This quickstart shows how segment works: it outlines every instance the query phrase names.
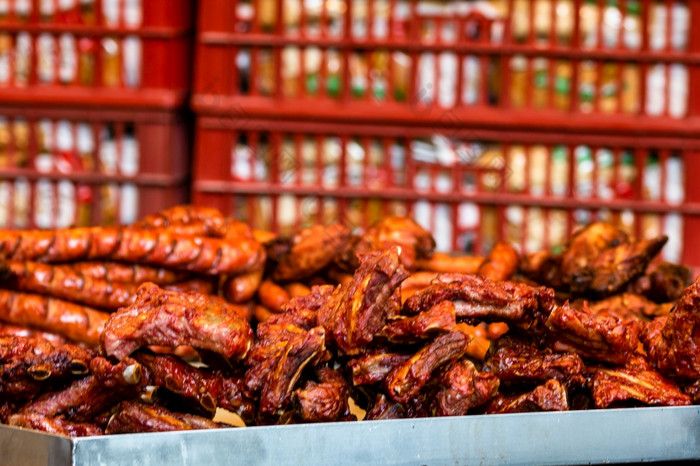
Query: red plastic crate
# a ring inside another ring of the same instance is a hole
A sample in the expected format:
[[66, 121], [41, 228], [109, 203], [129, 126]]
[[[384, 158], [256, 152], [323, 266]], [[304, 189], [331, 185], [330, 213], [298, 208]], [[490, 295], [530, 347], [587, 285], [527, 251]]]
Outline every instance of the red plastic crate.
[[435, 235], [439, 249], [485, 253], [495, 241], [504, 239], [517, 244], [525, 251], [560, 247], [575, 227], [599, 218], [615, 222], [641, 238], [666, 232], [671, 239], [664, 251], [666, 258], [700, 266], [700, 252], [694, 245], [694, 233], [700, 225], [700, 190], [690, 174], [700, 172], [700, 140], [656, 137], [605, 136], [583, 133], [573, 136], [544, 132], [473, 129], [450, 130], [425, 127], [379, 126], [252, 119], [241, 114], [235, 119], [200, 116], [197, 122], [192, 194], [193, 202], [213, 206], [250, 222], [254, 227], [288, 233], [303, 225], [341, 221], [353, 226], [365, 226], [389, 214], [412, 215]]
[[690, 83], [700, 82], [700, 29], [689, 27], [700, 19], [700, 2], [687, 0], [499, 0], [476, 2], [432, 2], [417, 0], [338, 0], [313, 3], [313, 9], [301, 6], [301, 0], [202, 0], [199, 5], [193, 106], [198, 112], [226, 116], [230, 109], [241, 105], [252, 117], [382, 123], [431, 124], [456, 127], [531, 128], [576, 132], [698, 135], [700, 128], [700, 90]]
[[187, 200], [188, 151], [186, 125], [180, 116], [167, 111], [69, 110], [0, 106], [0, 228], [42, 228], [129, 223], [143, 216]]
[[190, 83], [191, 43], [193, 8], [191, 0], [0, 0], [0, 102], [19, 104], [175, 108], [183, 105]]

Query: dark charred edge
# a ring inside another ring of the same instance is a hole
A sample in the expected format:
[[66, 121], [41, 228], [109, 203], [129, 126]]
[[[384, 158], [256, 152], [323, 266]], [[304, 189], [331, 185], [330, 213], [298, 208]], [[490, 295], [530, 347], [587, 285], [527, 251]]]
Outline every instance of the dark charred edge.
[[[58, 235], [56, 231], [54, 231], [51, 236], [51, 238], [49, 244], [45, 250], [44, 249], [43, 253], [39, 254], [39, 260], [44, 259], [45, 261], [48, 255], [49, 255], [56, 243], [57, 238], [57, 234]], [[21, 234], [20, 237], [21, 239]]]

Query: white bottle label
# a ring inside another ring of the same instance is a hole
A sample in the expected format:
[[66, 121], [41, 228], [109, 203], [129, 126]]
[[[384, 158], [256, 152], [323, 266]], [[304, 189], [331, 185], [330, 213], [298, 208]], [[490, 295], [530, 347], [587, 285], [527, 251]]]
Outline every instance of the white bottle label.
[[53, 220], [54, 191], [52, 183], [46, 179], [39, 179], [35, 185], [34, 210], [34, 221], [38, 228], [52, 228], [54, 223]]
[[69, 181], [63, 180], [58, 183], [57, 189], [58, 193], [58, 210], [56, 222], [56, 228], [67, 228], [73, 226], [75, 223], [77, 206], [75, 186]]
[[123, 70], [124, 76], [123, 76], [125, 87], [136, 88], [141, 85], [142, 51], [142, 44], [140, 39], [136, 36], [127, 36], [123, 42]]
[[135, 222], [138, 218], [138, 187], [134, 184], [128, 183], [121, 186], [120, 199], [120, 223], [125, 224], [129, 224]]
[[60, 50], [59, 77], [60, 82], [64, 84], [69, 84], [75, 81], [77, 70], [77, 56], [76, 41], [72, 34], [66, 34], [62, 34], [59, 40]]

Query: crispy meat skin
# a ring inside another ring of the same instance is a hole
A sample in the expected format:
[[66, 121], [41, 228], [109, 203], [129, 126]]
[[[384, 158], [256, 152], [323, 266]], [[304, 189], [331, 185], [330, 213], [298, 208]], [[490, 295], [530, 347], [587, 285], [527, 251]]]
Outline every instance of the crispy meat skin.
[[591, 368], [592, 375], [590, 379], [591, 391], [596, 408], [608, 408], [612, 403], [633, 399], [648, 405], [655, 405], [678, 406], [692, 404], [689, 396], [683, 393], [677, 385], [657, 372], [642, 357], [635, 357], [629, 361], [627, 365], [617, 368], [599, 367]]
[[510, 245], [506, 243], [499, 242], [494, 246], [484, 262], [478, 269], [478, 274], [495, 281], [502, 281], [510, 279], [518, 267], [519, 259], [517, 251]]
[[700, 404], [700, 378], [684, 388], [684, 393], [689, 396], [692, 401], [694, 405]]
[[277, 265], [272, 274], [273, 280], [284, 281], [301, 280], [309, 277], [329, 264], [345, 249], [350, 238], [350, 230], [342, 224], [334, 224], [329, 226], [317, 225], [303, 229], [291, 239], [289, 250], [280, 257]]
[[9, 337], [12, 336], [30, 338], [40, 338], [48, 341], [55, 347], [66, 343], [69, 341], [64, 337], [57, 334], [33, 329], [29, 327], [19, 325], [7, 324], [0, 322], [0, 336], [5, 336]]
[[105, 431], [108, 434], [154, 432], [160, 432], [199, 429], [211, 429], [220, 427], [217, 423], [205, 418], [190, 414], [174, 413], [160, 406], [146, 405], [135, 402], [126, 401], [119, 404], [117, 411], [110, 420]]
[[48, 386], [56, 384], [66, 380], [72, 376], [86, 375], [91, 359], [96, 355], [93, 351], [77, 346], [66, 343], [55, 348], [49, 341], [38, 338], [10, 337], [0, 337], [0, 399], [25, 400], [31, 399]]
[[235, 241], [213, 238], [178, 235], [167, 229], [142, 230], [125, 227], [91, 227], [55, 230], [12, 231], [0, 230], [0, 257], [7, 259], [47, 262], [64, 262], [105, 259], [168, 267], [211, 275], [227, 273], [234, 274], [244, 272], [260, 262], [264, 254], [262, 246], [256, 240], [243, 238]]
[[433, 337], [437, 334], [445, 333], [453, 329], [456, 323], [455, 305], [450, 301], [441, 301], [427, 310], [411, 317], [399, 317], [387, 323], [379, 334], [386, 338], [391, 342], [414, 342]]
[[435, 247], [435, 242], [430, 233], [413, 220], [405, 217], [388, 217], [369, 228], [366, 233], [357, 239], [352, 245], [351, 252], [343, 258], [349, 270], [355, 270], [359, 264], [361, 255], [371, 252], [381, 252], [397, 245], [401, 247], [401, 262], [406, 269], [413, 270], [417, 267], [416, 260], [430, 257]]
[[565, 411], [569, 409], [568, 395], [565, 386], [555, 379], [551, 379], [531, 391], [521, 395], [511, 396], [497, 395], [489, 405], [486, 411], [487, 414], [506, 413], [514, 413], [540, 411]]
[[[660, 312], [659, 305], [649, 300], [641, 295], [630, 293], [621, 293], [602, 300], [588, 303], [588, 310], [595, 315], [605, 315], [614, 317], [621, 320], [639, 320], [644, 322], [655, 315]], [[579, 308], [583, 307], [583, 302], [578, 300], [572, 303], [573, 306]]]
[[90, 436], [103, 435], [103, 430], [99, 427], [93, 424], [87, 423], [79, 423], [71, 422], [59, 417], [51, 417], [38, 414], [27, 413], [25, 414], [15, 414], [9, 417], [8, 421], [8, 425], [36, 430], [44, 432], [72, 437], [85, 437]]
[[298, 389], [293, 392], [293, 401], [297, 415], [302, 422], [331, 422], [340, 420], [350, 415], [348, 402], [349, 388], [343, 376], [337, 371], [323, 366], [316, 371], [318, 382], [308, 381], [302, 389]]
[[383, 394], [379, 393], [377, 396], [370, 410], [366, 414], [363, 420], [403, 419], [406, 415], [405, 409], [403, 405], [390, 399]]
[[144, 352], [135, 353], [134, 358], [148, 368], [153, 384], [159, 387], [163, 387], [180, 396], [195, 399], [204, 410], [214, 413], [218, 406], [240, 415], [247, 423], [253, 419], [254, 407], [252, 402], [244, 397], [242, 393], [242, 379], [234, 377], [226, 377], [219, 371], [197, 368], [172, 355], [155, 355]]
[[442, 376], [441, 381], [442, 388], [437, 395], [437, 414], [441, 416], [454, 416], [465, 415], [471, 408], [482, 405], [492, 398], [497, 393], [499, 386], [499, 379], [493, 374], [478, 371], [473, 363], [468, 360], [460, 360], [454, 362]]
[[110, 282], [103, 279], [94, 279], [75, 271], [67, 266], [59, 266], [28, 261], [8, 261], [4, 264], [7, 277], [2, 282], [3, 287], [18, 291], [41, 294], [78, 303], [97, 308], [109, 310], [115, 310], [131, 303], [138, 285], [130, 283], [118, 282]]
[[266, 418], [270, 418], [282, 414], [287, 408], [294, 387], [305, 367], [318, 363], [325, 352], [325, 331], [321, 326], [306, 330], [296, 327], [297, 331], [287, 333], [284, 337], [272, 338], [260, 341], [253, 347], [245, 364], [250, 366], [246, 374], [244, 383], [247, 394], [251, 396], [259, 394], [259, 413], [264, 423]]
[[24, 414], [33, 413], [52, 417], [64, 414], [68, 420], [79, 422], [88, 422], [95, 416], [122, 400], [135, 397], [140, 391], [142, 379], [142, 366], [134, 360], [128, 358], [114, 365], [104, 358], [96, 357], [90, 361], [91, 375], [72, 383], [64, 389], [57, 392], [47, 393], [22, 407], [19, 413]]
[[107, 355], [122, 359], [141, 346], [156, 345], [174, 346], [187, 345], [216, 352], [228, 358], [243, 359], [252, 343], [253, 336], [251, 328], [239, 309], [219, 298], [196, 293], [180, 293], [163, 290], [153, 284], [147, 283], [139, 286], [135, 303], [112, 314], [101, 336], [102, 346]]
[[327, 301], [318, 311], [318, 323], [326, 329], [328, 335], [341, 351], [349, 355], [357, 354], [361, 348], [371, 342], [379, 330], [385, 325], [387, 317], [387, 304], [391, 302], [390, 298], [408, 273], [401, 264], [399, 259], [400, 251], [395, 245], [383, 253], [369, 255], [363, 258], [362, 263], [353, 276], [352, 281], [338, 287]]
[[569, 285], [572, 290], [577, 290], [579, 281], [587, 283], [591, 280], [588, 267], [603, 251], [615, 247], [628, 241], [628, 234], [609, 223], [594, 222], [575, 233], [570, 239], [565, 250], [562, 254], [560, 267], [563, 283]]
[[692, 284], [692, 273], [690, 269], [684, 266], [667, 262], [663, 262], [654, 267], [650, 267], [646, 273], [633, 282], [629, 284], [628, 289], [629, 292], [640, 294], [657, 303], [664, 303], [678, 300], [682, 295], [685, 289]]
[[657, 318], [646, 326], [642, 337], [649, 359], [659, 370], [663, 375], [694, 379], [700, 378], [700, 277], [692, 285], [685, 290], [674, 311], [667, 316]]
[[455, 303], [457, 317], [483, 320], [516, 322], [531, 322], [540, 308], [540, 300], [553, 298], [553, 292], [545, 288], [535, 288], [527, 285], [511, 282], [495, 282], [484, 277], [469, 275], [454, 275], [438, 277], [438, 282], [418, 291], [406, 300], [404, 304], [404, 313], [408, 315], [414, 315], [429, 308], [442, 301], [449, 300]]
[[0, 290], [0, 321], [18, 325], [25, 325], [61, 335], [75, 341], [94, 346], [98, 346], [100, 334], [109, 318], [109, 314], [84, 306], [57, 299], [31, 294], [22, 293], [5, 290]]
[[504, 384], [533, 383], [543, 383], [550, 379], [554, 379], [569, 385], [582, 385], [585, 381], [583, 376], [584, 364], [580, 357], [574, 353], [553, 353], [550, 348], [538, 349], [533, 343], [511, 336], [505, 336], [498, 339], [495, 343], [495, 350], [490, 355], [483, 366], [483, 370], [495, 374]]
[[589, 290], [600, 296], [608, 296], [621, 290], [631, 281], [637, 278], [644, 272], [651, 261], [661, 250], [668, 239], [665, 235], [651, 240], [646, 240], [623, 244], [603, 252], [591, 262], [589, 266], [591, 281], [584, 286], [585, 281], [579, 283], [580, 287], [572, 288], [572, 292], [581, 293]]
[[368, 385], [383, 382], [389, 372], [399, 365], [406, 362], [410, 357], [409, 355], [382, 351], [367, 352], [353, 359], [349, 360], [347, 364], [351, 371], [353, 385]]
[[566, 303], [560, 306], [555, 306], [545, 324], [550, 333], [550, 337], [554, 342], [553, 348], [557, 351], [570, 351], [579, 354], [582, 358], [618, 364], [623, 364], [635, 351], [639, 343], [639, 334], [642, 328], [641, 323], [636, 321], [623, 322], [612, 317], [602, 316], [594, 316], [586, 308], [576, 309]]
[[421, 349], [407, 361], [395, 367], [387, 376], [385, 380], [385, 387], [388, 395], [394, 400], [400, 402], [405, 402], [417, 395], [428, 381], [434, 371], [445, 364], [460, 358], [466, 353], [471, 338], [460, 331], [453, 331], [437, 338], [432, 342]]

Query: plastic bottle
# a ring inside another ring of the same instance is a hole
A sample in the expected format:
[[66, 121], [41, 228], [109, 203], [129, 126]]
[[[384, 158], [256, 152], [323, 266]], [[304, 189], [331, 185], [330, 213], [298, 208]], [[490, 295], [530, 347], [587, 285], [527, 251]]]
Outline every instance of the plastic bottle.
[[607, 0], [606, 5], [603, 10], [602, 21], [602, 31], [603, 48], [614, 48], [618, 47], [618, 41], [620, 29], [622, 28], [622, 14], [618, 6], [617, 0]]
[[27, 85], [28, 83], [31, 70], [32, 58], [32, 39], [30, 35], [24, 31], [16, 35], [15, 54], [14, 86], [21, 87]]
[[59, 45], [60, 53], [58, 77], [61, 84], [71, 84], [75, 82], [77, 71], [77, 64], [78, 60], [77, 55], [77, 48], [75, 39], [73, 35], [69, 33], [64, 33], [59, 38]]
[[124, 38], [122, 47], [123, 57], [123, 81], [125, 86], [129, 88], [138, 88], [141, 84], [142, 58], [142, 46], [141, 39], [137, 36], [128, 36]]
[[646, 84], [647, 88], [646, 93], [645, 111], [647, 115], [655, 116], [663, 114], [666, 107], [666, 65], [658, 63], [652, 66], [647, 69]]
[[674, 63], [669, 65], [669, 83], [668, 90], [669, 94], [668, 99], [668, 107], [669, 115], [675, 118], [680, 118], [685, 117], [687, 110], [689, 87], [689, 74], [686, 65]]
[[642, 38], [641, 9], [639, 2], [639, 0], [627, 0], [626, 7], [626, 13], [624, 17], [622, 25], [623, 29], [623, 44], [627, 49], [636, 50], [641, 49]]
[[671, 47], [673, 50], [682, 51], [686, 50], [688, 45], [688, 38], [690, 30], [690, 15], [687, 4], [676, 1], [673, 4], [671, 8], [671, 19], [672, 25], [670, 42], [671, 40]]
[[0, 34], [0, 85], [4, 85], [9, 84], [10, 80], [11, 67], [12, 43], [11, 37], [7, 34]]
[[666, 25], [667, 27], [667, 16], [668, 12], [665, 5], [659, 2], [654, 2], [651, 6], [649, 14], [648, 32], [649, 46], [651, 50], [662, 50], [666, 48], [667, 44], [666, 40], [667, 36]]

